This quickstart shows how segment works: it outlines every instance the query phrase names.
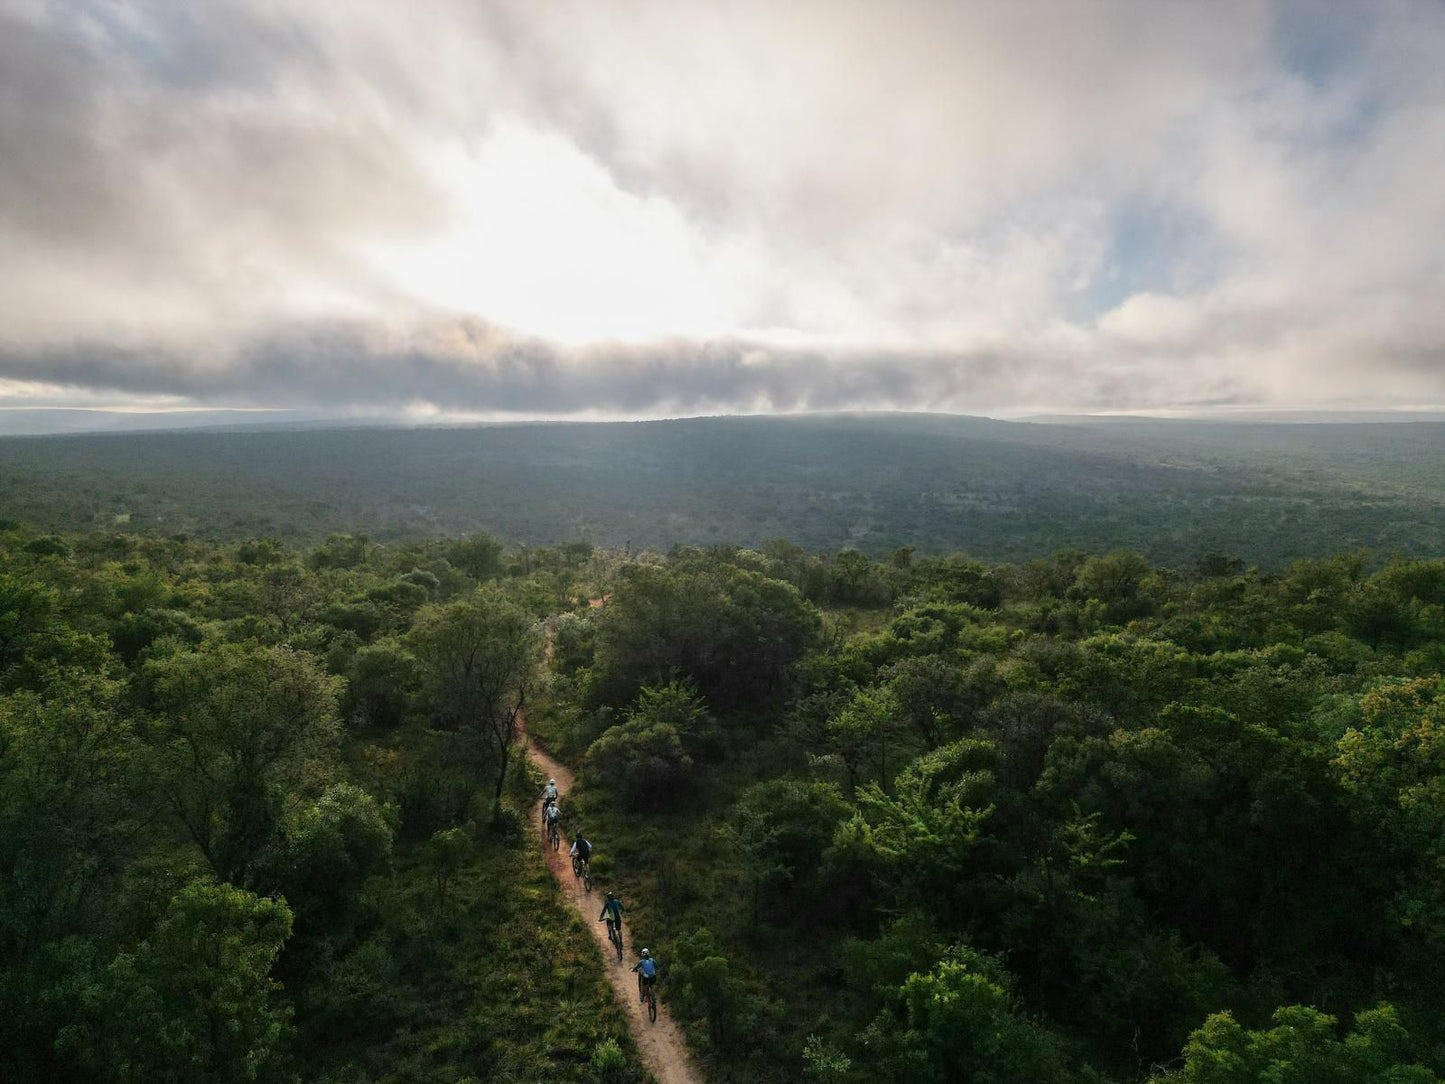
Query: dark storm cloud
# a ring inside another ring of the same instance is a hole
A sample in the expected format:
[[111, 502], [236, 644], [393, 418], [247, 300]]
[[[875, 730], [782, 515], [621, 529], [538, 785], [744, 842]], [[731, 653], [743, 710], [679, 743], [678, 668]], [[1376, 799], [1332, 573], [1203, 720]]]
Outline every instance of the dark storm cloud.
[[[779, 348], [733, 340], [594, 345], [566, 348], [467, 321], [383, 335], [372, 325], [332, 323], [290, 326], [244, 342], [233, 356], [209, 364], [158, 346], [139, 350], [90, 343], [32, 354], [0, 353], [0, 377], [27, 379], [42, 373], [47, 382], [78, 388], [102, 388], [139, 397], [180, 395], [197, 404], [275, 407], [277, 387], [287, 389], [286, 405], [351, 413], [421, 406], [440, 413], [507, 415], [593, 413], [634, 416], [731, 410], [780, 411], [883, 409], [1002, 410], [1017, 402], [1080, 402], [1091, 408], [1146, 405], [1151, 390], [1128, 372], [1095, 369], [1086, 386], [1078, 383], [1078, 367], [1044, 358], [1022, 359], [1015, 353], [831, 351]], [[1211, 402], [1235, 402], [1229, 388], [1213, 387]]]

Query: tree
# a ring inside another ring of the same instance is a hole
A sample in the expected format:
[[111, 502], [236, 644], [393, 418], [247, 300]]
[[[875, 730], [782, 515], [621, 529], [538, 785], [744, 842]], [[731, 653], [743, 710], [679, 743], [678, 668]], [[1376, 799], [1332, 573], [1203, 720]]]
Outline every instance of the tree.
[[90, 1068], [93, 1078], [131, 1084], [166, 1082], [173, 1084], [247, 1084], [286, 1078], [284, 1057], [292, 1013], [270, 971], [291, 931], [291, 914], [284, 903], [260, 898], [234, 886], [196, 880], [174, 897], [153, 933], [135, 949], [115, 957], [86, 999], [92, 1020], [62, 1028], [56, 1046]]
[[939, 1082], [966, 1080], [976, 1084], [1015, 1084], [1024, 1080], [1038, 1084], [1066, 1084], [1075, 1078], [1067, 1066], [1061, 1042], [1046, 1029], [1023, 1014], [1014, 998], [1010, 976], [997, 962], [964, 945], [953, 948], [930, 972], [912, 974], [898, 992], [896, 1003], [865, 1032], [864, 1043], [878, 1061], [875, 1067], [885, 1078]]
[[1080, 568], [1067, 596], [1082, 602], [1097, 600], [1104, 605], [1104, 621], [1108, 624], [1123, 624], [1133, 619], [1154, 612], [1155, 601], [1142, 590], [1150, 573], [1148, 561], [1139, 554], [1129, 551], [1116, 551], [1105, 556], [1089, 558]]
[[338, 734], [336, 711], [341, 680], [326, 674], [316, 658], [287, 647], [265, 647], [254, 642], [219, 645], [197, 653], [179, 654], [147, 664], [156, 710], [153, 741], [159, 755], [161, 788], [175, 815], [219, 879], [242, 883], [275, 838], [287, 798], [317, 785]]
[[459, 827], [437, 830], [427, 843], [426, 853], [433, 875], [439, 904], [445, 904], [447, 889], [454, 874], [462, 867], [471, 848], [471, 842], [465, 830]]
[[1162, 1084], [1367, 1084], [1438, 1084], [1439, 1076], [1415, 1062], [1410, 1039], [1392, 1005], [1383, 1003], [1356, 1016], [1354, 1029], [1342, 1040], [1337, 1037], [1337, 1018], [1300, 1005], [1282, 1007], [1273, 1014], [1274, 1027], [1257, 1031], [1244, 1029], [1229, 1011], [1212, 1015], [1190, 1038], [1184, 1052], [1185, 1068], [1158, 1078]]
[[100, 676], [71, 671], [43, 694], [20, 693], [0, 699], [0, 870], [0, 969], [29, 967], [43, 943], [93, 926], [111, 891], [140, 847], [137, 835], [150, 810], [135, 762], [137, 743], [129, 715], [120, 709], [121, 686]]
[[652, 719], [644, 713], [633, 712], [625, 722], [609, 728], [588, 749], [585, 763], [589, 776], [619, 795], [633, 808], [655, 808], [680, 800], [691, 777], [694, 762], [686, 753], [676, 726], [668, 722]]
[[277, 623], [283, 636], [291, 635], [314, 607], [321, 594], [317, 580], [298, 565], [289, 564], [269, 567], [263, 572], [256, 590], [256, 607], [258, 611], [272, 617]]
[[937, 745], [942, 738], [955, 736], [963, 728], [968, 711], [977, 706], [969, 690], [962, 670], [938, 654], [905, 658], [894, 664], [885, 673], [893, 698], [902, 718], [913, 728], [927, 749]]
[[627, 565], [607, 603], [597, 615], [590, 697], [594, 703], [621, 706], [633, 700], [642, 686], [661, 684], [679, 674], [691, 680], [710, 703], [719, 708], [764, 704], [782, 689], [790, 664], [817, 639], [821, 625], [817, 614], [792, 585], [695, 551], [677, 555], [666, 567]]
[[876, 870], [886, 886], [905, 902], [921, 904], [941, 915], [968, 897], [967, 876], [973, 871], [974, 853], [984, 837], [984, 827], [994, 813], [996, 755], [990, 743], [965, 739], [920, 757], [898, 774], [893, 795], [887, 794], [875, 782], [858, 789], [858, 813], [840, 828], [833, 847], [851, 853], [854, 860]]
[[[835, 785], [780, 779], [758, 783], [747, 790], [737, 804], [736, 839], [752, 889], [752, 918], [757, 921], [760, 900], [765, 889], [774, 888], [779, 895], [790, 894], [796, 884], [810, 885], [838, 823], [850, 810]], [[812, 915], [810, 907], [797, 908], [795, 917], [806, 922]]]
[[463, 738], [463, 752], [480, 775], [490, 770], [495, 812], [498, 812], [522, 711], [533, 684], [541, 650], [541, 638], [535, 621], [494, 587], [479, 589], [471, 598], [421, 611], [408, 641], [423, 666], [425, 682], [433, 704], [444, 722]]
[[504, 548], [501, 542], [485, 532], [478, 532], [454, 543], [448, 551], [448, 558], [452, 565], [460, 569], [475, 580], [482, 581], [494, 578], [500, 573]]
[[388, 639], [359, 647], [349, 663], [348, 697], [352, 704], [352, 718], [361, 723], [385, 727], [395, 726], [403, 720], [421, 680], [417, 659], [398, 641]]
[[1355, 801], [1361, 818], [1379, 834], [1383, 849], [1392, 856], [1401, 873], [1393, 910], [1398, 924], [1433, 947], [1437, 961], [1445, 951], [1445, 885], [1439, 873], [1445, 868], [1445, 681], [1435, 677], [1383, 684], [1360, 698], [1361, 725], [1349, 728], [1339, 741], [1334, 765], [1342, 782]]
[[385, 869], [391, 858], [393, 832], [385, 811], [369, 794], [353, 784], [340, 783], [329, 786], [319, 799], [296, 812], [286, 829], [277, 865], [278, 879], [300, 918], [329, 926], [336, 925], [365, 878]]
[[22, 661], [32, 640], [46, 630], [55, 619], [57, 600], [54, 589], [9, 573], [0, 574], [0, 678], [4, 677]]
[[826, 732], [830, 749], [840, 758], [846, 769], [848, 790], [852, 793], [863, 778], [873, 777], [887, 784], [888, 751], [902, 733], [901, 711], [892, 690], [885, 688], [862, 692], [827, 724]]
[[692, 935], [679, 938], [676, 945], [671, 976], [678, 991], [679, 999], [686, 1008], [702, 1014], [708, 1022], [710, 1034], [715, 1045], [720, 1047], [729, 1037], [743, 1009], [744, 999], [730, 962], [723, 954], [716, 937], [704, 926]]

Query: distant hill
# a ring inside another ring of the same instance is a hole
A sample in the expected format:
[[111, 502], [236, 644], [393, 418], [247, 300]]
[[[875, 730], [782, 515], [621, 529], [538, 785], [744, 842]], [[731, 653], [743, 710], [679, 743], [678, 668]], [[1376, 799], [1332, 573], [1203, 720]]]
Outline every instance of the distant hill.
[[987, 559], [1023, 560], [1061, 549], [1138, 548], [1167, 563], [1222, 549], [1263, 565], [1364, 546], [1379, 554], [1445, 554], [1445, 424], [1263, 424], [1131, 419], [1049, 424], [937, 415], [833, 415], [793, 417], [737, 417], [637, 423], [533, 424], [441, 429], [264, 427], [260, 428], [0, 439], [0, 514], [50, 528], [185, 532], [221, 539], [265, 535], [305, 540], [347, 530], [386, 539], [487, 529], [510, 541], [547, 544], [578, 539], [664, 549], [680, 543], [755, 542], [784, 536], [817, 551], [853, 546], [878, 555], [905, 543], [927, 552], [965, 551]]
[[265, 424], [316, 425], [323, 421], [318, 416], [284, 410], [196, 410], [139, 412], [95, 409], [28, 408], [0, 408], [0, 436], [19, 435], [48, 435], [70, 433], [155, 431], [181, 429], [248, 427]]

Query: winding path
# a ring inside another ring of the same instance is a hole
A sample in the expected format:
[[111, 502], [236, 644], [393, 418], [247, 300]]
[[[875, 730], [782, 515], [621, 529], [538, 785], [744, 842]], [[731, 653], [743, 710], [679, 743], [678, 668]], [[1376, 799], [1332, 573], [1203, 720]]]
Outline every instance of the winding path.
[[[660, 1000], [656, 1023], [649, 1021], [643, 1005], [639, 1002], [636, 976], [629, 970], [637, 960], [635, 946], [628, 944], [624, 962], [617, 962], [614, 948], [607, 939], [605, 925], [597, 920], [606, 893], [599, 886], [590, 894], [586, 893], [580, 880], [573, 876], [566, 848], [555, 851], [544, 845], [543, 851], [547, 864], [568, 902], [578, 912], [597, 943], [615, 996], [626, 1012], [629, 1028], [640, 1052], [645, 1066], [659, 1084], [701, 1084], [703, 1078], [692, 1068], [681, 1032], [667, 1014]], [[528, 757], [550, 778], [555, 778], [561, 795], [570, 791], [574, 782], [572, 773], [540, 749], [526, 733], [524, 718], [521, 722]], [[532, 829], [540, 835], [541, 799], [533, 809]]]

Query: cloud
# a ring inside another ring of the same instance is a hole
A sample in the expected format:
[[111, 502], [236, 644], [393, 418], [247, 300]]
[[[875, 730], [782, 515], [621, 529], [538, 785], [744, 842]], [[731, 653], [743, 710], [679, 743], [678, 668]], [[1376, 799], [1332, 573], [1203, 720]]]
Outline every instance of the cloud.
[[378, 0], [224, 0], [208, 4], [0, 1], [0, 374], [22, 385], [72, 390], [78, 403], [105, 394], [209, 405], [534, 414], [893, 408], [1004, 412], [1038, 409], [1147, 409], [1217, 403], [1293, 406], [1419, 404], [1445, 402], [1445, 193], [1434, 168], [1445, 149], [1445, 9], [1426, 0], [1318, 4], [1297, 0], [1163, 6], [1135, 0], [879, 4], [840, 0], [715, 5], [437, 2], [418, 14]]
[[286, 390], [285, 406], [356, 414], [407, 413], [497, 417], [506, 415], [652, 417], [733, 412], [784, 412], [868, 409], [1000, 413], [1056, 409], [1062, 404], [1096, 410], [1148, 407], [1167, 380], [1169, 401], [1187, 405], [1254, 402], [1254, 390], [1245, 379], [1202, 379], [1184, 369], [1173, 375], [1141, 369], [1139, 363], [1080, 358], [1081, 344], [1064, 339], [1009, 343], [994, 350], [876, 350], [779, 345], [733, 338], [563, 345], [470, 320], [383, 326], [375, 322], [295, 322], [228, 345], [223, 355], [175, 351], [159, 346], [138, 348], [95, 342], [26, 353], [0, 351], [0, 379], [7, 378], [12, 399], [26, 382], [45, 380], [50, 403], [56, 388], [103, 389], [112, 397], [151, 401], [166, 396], [197, 405], [276, 408], [278, 387]]

